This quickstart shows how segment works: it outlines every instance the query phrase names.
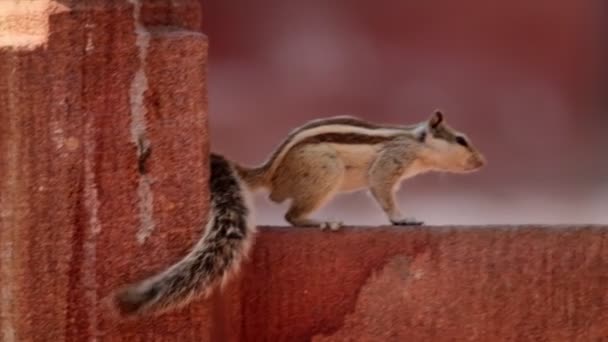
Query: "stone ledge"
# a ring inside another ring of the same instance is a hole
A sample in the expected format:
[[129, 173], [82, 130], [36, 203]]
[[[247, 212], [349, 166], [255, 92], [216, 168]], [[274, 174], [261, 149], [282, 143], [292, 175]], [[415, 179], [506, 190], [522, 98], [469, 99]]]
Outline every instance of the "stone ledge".
[[[206, 335], [213, 341], [287, 340], [292, 341], [423, 341], [466, 340], [481, 341], [510, 340], [588, 341], [608, 336], [608, 310], [608, 226], [499, 226], [477, 227], [456, 226], [452, 227], [348, 227], [338, 232], [323, 232], [316, 229], [261, 227], [250, 261], [246, 262], [239, 277], [208, 300], [195, 301], [185, 312], [200, 312], [204, 306], [211, 315]], [[165, 325], [184, 311], [122, 325], [115, 329], [117, 341], [143, 327]], [[166, 335], [160, 329], [155, 332], [169, 340], [196, 340], [195, 329], [200, 335], [201, 325], [193, 325], [180, 331], [179, 335]]]

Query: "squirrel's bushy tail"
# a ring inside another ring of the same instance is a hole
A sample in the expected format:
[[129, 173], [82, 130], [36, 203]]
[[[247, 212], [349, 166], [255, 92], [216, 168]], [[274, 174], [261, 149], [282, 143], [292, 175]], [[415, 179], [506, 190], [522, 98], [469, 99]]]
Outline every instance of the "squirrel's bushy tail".
[[232, 164], [219, 155], [211, 154], [211, 164], [210, 187], [211, 195], [211, 210], [205, 234], [187, 256], [163, 272], [120, 290], [114, 295], [114, 301], [121, 315], [126, 316], [147, 312], [158, 312], [185, 304], [190, 300], [202, 294], [207, 294], [212, 286], [225, 279], [237, 269], [242, 259], [247, 256], [250, 245], [253, 241], [255, 229], [248, 221], [250, 214], [243, 188]]
[[258, 167], [251, 168], [236, 164], [235, 167], [236, 171], [245, 184], [247, 184], [248, 188], [252, 190], [255, 190], [262, 187], [266, 187], [268, 182], [268, 178], [267, 174], [268, 170], [268, 166], [266, 165]]

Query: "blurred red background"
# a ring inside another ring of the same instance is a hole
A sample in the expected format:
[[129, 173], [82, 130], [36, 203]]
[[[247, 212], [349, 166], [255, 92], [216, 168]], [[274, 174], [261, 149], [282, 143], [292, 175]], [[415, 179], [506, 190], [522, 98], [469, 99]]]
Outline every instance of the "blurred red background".
[[[425, 174], [404, 183], [399, 193], [401, 206], [409, 213], [432, 224], [608, 222], [608, 143], [605, 132], [608, 127], [608, 25], [608, 5], [602, 0], [543, 0], [395, 1], [249, 0], [231, 1], [203, 0], [204, 31], [210, 38], [209, 93], [212, 149], [245, 164], [260, 164], [290, 130], [308, 120], [326, 116], [349, 114], [379, 122], [407, 124], [423, 120], [436, 108], [444, 109], [449, 124], [467, 133], [490, 162], [481, 172], [470, 175]], [[365, 193], [354, 193], [338, 197], [315, 216], [340, 219], [353, 224], [386, 224], [381, 211]], [[270, 204], [262, 194], [255, 196], [260, 224], [283, 224], [284, 205]]]

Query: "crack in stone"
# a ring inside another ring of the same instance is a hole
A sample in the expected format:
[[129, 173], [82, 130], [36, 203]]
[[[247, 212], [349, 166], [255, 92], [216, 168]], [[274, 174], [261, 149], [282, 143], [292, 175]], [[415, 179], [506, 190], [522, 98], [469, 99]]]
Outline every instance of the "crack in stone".
[[148, 238], [155, 228], [155, 224], [153, 216], [153, 205], [154, 201], [151, 186], [151, 179], [146, 173], [145, 164], [150, 155], [150, 142], [146, 135], [146, 120], [145, 93], [148, 88], [148, 80], [145, 72], [147, 55], [150, 38], [150, 34], [141, 21], [140, 15], [142, 6], [140, 0], [128, 0], [133, 6], [133, 18], [134, 22], [136, 39], [135, 43], [139, 50], [139, 67], [134, 76], [130, 90], [131, 120], [131, 132], [132, 140], [137, 149], [139, 178], [137, 191], [138, 199], [138, 206], [140, 222], [140, 227], [136, 236], [137, 240], [141, 245]]

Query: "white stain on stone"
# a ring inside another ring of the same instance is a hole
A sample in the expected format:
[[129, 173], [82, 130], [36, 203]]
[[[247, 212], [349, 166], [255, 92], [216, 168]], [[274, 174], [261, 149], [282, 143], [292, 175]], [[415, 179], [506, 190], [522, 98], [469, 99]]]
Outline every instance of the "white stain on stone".
[[[6, 149], [0, 151], [4, 155], [7, 162], [5, 166], [6, 174], [0, 177], [1, 188], [9, 190], [0, 195], [0, 277], [0, 341], [12, 342], [16, 341], [16, 332], [12, 321], [17, 320], [13, 299], [17, 290], [13, 281], [16, 274], [14, 270], [15, 262], [12, 242], [15, 229], [18, 225], [19, 214], [15, 213], [20, 209], [15, 209], [14, 195], [13, 191], [18, 191], [17, 187], [19, 180], [19, 143], [22, 139], [19, 135], [19, 120], [15, 118], [17, 100], [12, 91], [7, 93], [7, 103], [8, 121], [3, 123], [6, 127], [9, 134], [14, 133], [14, 143], [6, 144]], [[9, 85], [16, 84], [16, 69], [14, 68], [7, 75]]]
[[[150, 34], [142, 23], [140, 18], [141, 8], [141, 4], [140, 0], [128, 0], [133, 6], [133, 16], [136, 38], [136, 45], [139, 50], [139, 67], [131, 84], [130, 93], [131, 117], [131, 130], [132, 142], [136, 145], [138, 156], [140, 158], [143, 152], [150, 148], [150, 143], [146, 136], [146, 120], [145, 93], [148, 88], [148, 80], [145, 72], [146, 66], [147, 53], [150, 39]], [[148, 175], [144, 174], [139, 177], [139, 182], [137, 191], [139, 200], [138, 205], [140, 221], [140, 227], [137, 234], [137, 242], [142, 243], [148, 238], [155, 228], [155, 223], [153, 217], [153, 193], [151, 189], [151, 181]]]
[[85, 53], [90, 54], [95, 48], [93, 41], [93, 33], [96, 26], [95, 24], [91, 23], [86, 23], [85, 26], [84, 26], [87, 32], [86, 34], [86, 38]]
[[153, 231], [155, 227], [155, 223], [153, 217], [153, 194], [151, 188], [151, 183], [149, 177], [146, 175], [142, 175], [140, 179], [138, 187], [139, 205], [140, 224], [140, 228], [137, 234], [137, 241], [141, 244], [143, 244]]
[[95, 154], [96, 146], [93, 122], [90, 116], [85, 126], [84, 161], [84, 202], [88, 218], [88, 229], [85, 233], [84, 248], [84, 256], [82, 272], [83, 285], [87, 302], [91, 307], [89, 320], [90, 334], [93, 341], [97, 340], [98, 333], [97, 308], [96, 254], [96, 246], [97, 236], [102, 230], [98, 215], [99, 204], [98, 191], [95, 179]]
[[53, 127], [51, 131], [51, 139], [55, 145], [55, 146], [57, 150], [61, 150], [64, 146], [64, 132], [62, 128], [58, 127], [58, 123], [54, 121], [50, 123], [50, 126]]
[[85, 49], [86, 52], [89, 53], [93, 51], [94, 49], [93, 39], [92, 38], [92, 34], [89, 32], [87, 35], [87, 39]]

